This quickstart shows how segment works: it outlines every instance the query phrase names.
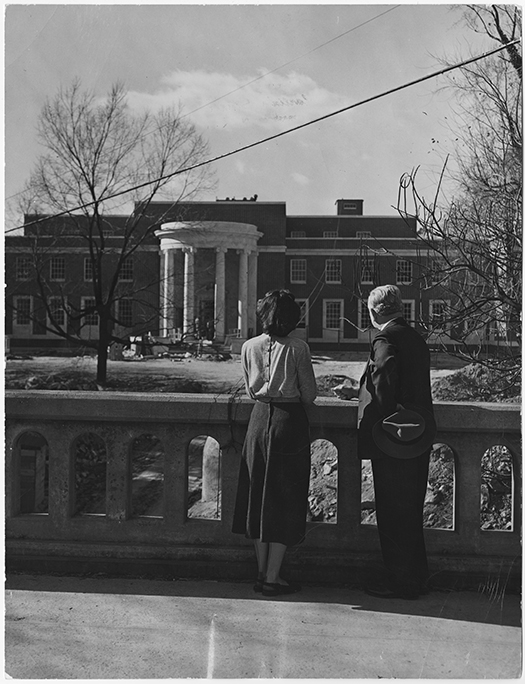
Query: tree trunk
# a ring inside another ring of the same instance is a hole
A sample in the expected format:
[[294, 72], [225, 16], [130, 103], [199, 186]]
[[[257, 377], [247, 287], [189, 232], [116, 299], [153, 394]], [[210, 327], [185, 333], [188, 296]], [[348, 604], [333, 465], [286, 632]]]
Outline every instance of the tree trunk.
[[97, 372], [96, 381], [98, 389], [102, 391], [106, 389], [107, 377], [108, 341], [109, 338], [107, 333], [108, 323], [105, 317], [101, 316], [99, 324], [99, 340], [97, 352]]

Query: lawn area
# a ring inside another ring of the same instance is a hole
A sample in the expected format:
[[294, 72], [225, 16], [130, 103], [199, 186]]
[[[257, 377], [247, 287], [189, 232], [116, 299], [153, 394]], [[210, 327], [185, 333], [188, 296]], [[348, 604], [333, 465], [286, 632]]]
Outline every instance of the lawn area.
[[[177, 360], [162, 357], [158, 358], [149, 357], [141, 360], [108, 361], [108, 391], [153, 392], [244, 393], [240, 357], [219, 361], [205, 357], [199, 358], [194, 357]], [[96, 358], [88, 356], [78, 357], [37, 357], [21, 359], [8, 358], [5, 367], [5, 389], [25, 389], [96, 390]], [[321, 395], [334, 396], [329, 388], [340, 383], [346, 378], [359, 379], [366, 364], [367, 353], [313, 354], [312, 360]], [[433, 379], [452, 373], [458, 366], [457, 360], [448, 357], [436, 359], [432, 375]]]

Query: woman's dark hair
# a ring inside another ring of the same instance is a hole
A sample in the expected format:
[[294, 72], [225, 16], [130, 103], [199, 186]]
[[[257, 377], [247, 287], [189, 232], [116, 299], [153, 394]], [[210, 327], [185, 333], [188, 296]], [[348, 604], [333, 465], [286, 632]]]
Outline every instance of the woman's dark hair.
[[261, 322], [264, 333], [281, 337], [285, 337], [296, 328], [301, 316], [301, 311], [300, 306], [296, 303], [294, 295], [288, 290], [283, 289], [267, 292], [265, 296], [258, 300], [256, 310], [257, 315]]

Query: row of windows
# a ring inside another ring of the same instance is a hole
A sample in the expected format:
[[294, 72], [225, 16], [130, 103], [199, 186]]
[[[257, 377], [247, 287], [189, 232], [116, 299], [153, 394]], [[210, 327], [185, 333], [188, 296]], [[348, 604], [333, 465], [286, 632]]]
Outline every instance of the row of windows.
[[[342, 284], [342, 259], [326, 259], [324, 272], [326, 284]], [[290, 259], [290, 283], [295, 284], [305, 284], [307, 281], [307, 259]], [[413, 277], [413, 263], [407, 260], [396, 260], [396, 283], [405, 285], [412, 283]], [[361, 259], [361, 267], [360, 282], [364, 284], [373, 284], [375, 280], [376, 268], [376, 264], [374, 259]]]
[[[295, 231], [291, 231], [290, 236], [292, 238], [303, 238], [307, 237], [306, 231], [302, 230], [297, 230]], [[339, 234], [338, 229], [334, 231], [323, 231], [322, 238], [338, 238]], [[364, 239], [371, 238], [371, 231], [357, 231], [355, 237], [359, 239]], [[320, 237], [315, 235], [311, 235], [308, 237]]]
[[[29, 296], [18, 295], [13, 298], [14, 314], [14, 326], [19, 329], [23, 328], [30, 329], [33, 315], [33, 298]], [[58, 326], [65, 328], [67, 324], [67, 318], [69, 311], [68, 303], [66, 298], [58, 297], [51, 297], [48, 301], [51, 314], [53, 319]], [[133, 326], [133, 298], [121, 298], [116, 302], [117, 306], [117, 315], [118, 323], [123, 327], [127, 328]], [[95, 309], [95, 299], [91, 297], [81, 297], [81, 309], [90, 312], [85, 315], [83, 322], [84, 326], [99, 326], [99, 316]], [[50, 326], [50, 318], [48, 315], [47, 325]]]
[[[66, 257], [58, 256], [50, 258], [49, 267], [49, 280], [58, 282], [66, 280]], [[32, 274], [33, 261], [31, 257], [25, 256], [20, 256], [16, 258], [16, 280], [21, 281], [31, 280]], [[122, 263], [119, 274], [119, 280], [124, 281], [132, 281], [134, 276], [133, 262], [132, 259], [128, 259]], [[93, 280], [93, 262], [89, 256], [84, 259], [83, 273], [84, 281], [89, 282]]]
[[[330, 330], [342, 330], [344, 319], [344, 299], [323, 299], [323, 328]], [[450, 302], [442, 300], [429, 300], [429, 318], [433, 327], [438, 328], [444, 328], [446, 323], [446, 312]], [[358, 328], [365, 330], [372, 325], [367, 304], [367, 300], [359, 300], [358, 311]], [[308, 299], [295, 298], [301, 309], [301, 318], [297, 328], [306, 328], [309, 324], [309, 303]], [[403, 317], [410, 322], [415, 322], [415, 300], [403, 300]]]

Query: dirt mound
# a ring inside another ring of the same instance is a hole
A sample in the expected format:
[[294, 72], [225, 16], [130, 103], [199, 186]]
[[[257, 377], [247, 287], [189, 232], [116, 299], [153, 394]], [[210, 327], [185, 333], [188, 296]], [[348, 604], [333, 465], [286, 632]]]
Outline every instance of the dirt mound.
[[520, 401], [521, 395], [520, 382], [509, 380], [504, 374], [477, 364], [470, 364], [456, 372], [434, 381], [432, 387], [432, 392], [434, 400], [447, 401], [496, 402], [508, 403]]

